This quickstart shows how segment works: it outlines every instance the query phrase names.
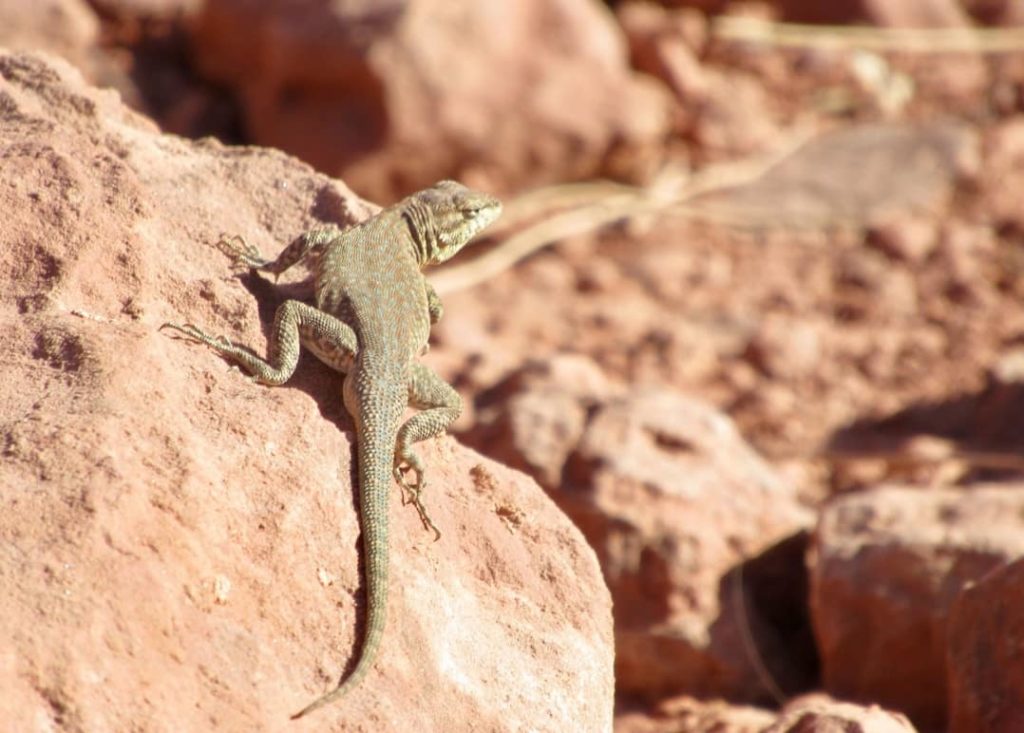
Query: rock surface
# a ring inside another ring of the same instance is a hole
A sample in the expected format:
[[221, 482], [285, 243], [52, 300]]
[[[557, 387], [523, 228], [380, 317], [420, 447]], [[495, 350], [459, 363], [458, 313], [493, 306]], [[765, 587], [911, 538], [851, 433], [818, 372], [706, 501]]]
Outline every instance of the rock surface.
[[674, 697], [660, 702], [652, 712], [631, 711], [617, 714], [615, 720], [615, 733], [761, 733], [777, 719], [774, 713], [758, 708], [732, 705], [717, 701], [702, 701], [687, 697]]
[[823, 685], [831, 694], [847, 699], [875, 702], [905, 713], [923, 730], [939, 729], [945, 724], [947, 713], [947, 618], [951, 604], [964, 586], [1024, 552], [1024, 483], [962, 490], [946, 489], [924, 490], [891, 486], [845, 496], [825, 507], [813, 543], [811, 565], [811, 609], [822, 662]]
[[901, 714], [881, 709], [876, 705], [865, 706], [833, 700], [822, 693], [799, 696], [791, 700], [778, 712], [763, 709], [729, 704], [717, 700], [703, 701], [684, 696], [665, 699], [647, 711], [631, 710], [620, 711], [615, 717], [615, 733], [918, 733], [910, 721]]
[[[241, 233], [268, 254], [315, 221], [351, 222], [374, 211], [345, 188], [278, 152], [162, 136], [153, 124], [124, 108], [114, 93], [92, 90], [64, 63], [4, 52], [0, 57], [0, 205], [6, 217], [0, 236], [0, 349], [6, 356], [0, 415], [0, 556], [1, 615], [0, 719], [13, 730], [282, 730], [291, 714], [334, 683], [352, 654], [362, 612], [357, 521], [349, 476], [351, 441], [334, 374], [307, 358], [290, 386], [271, 390], [251, 384], [210, 352], [156, 331], [163, 320], [192, 319], [259, 349], [279, 291], [257, 277], [231, 277], [226, 259], [211, 244], [222, 231]], [[611, 727], [613, 650], [610, 600], [593, 553], [580, 534], [532, 481], [465, 450], [449, 439], [424, 447], [432, 488], [429, 504], [445, 537], [435, 545], [412, 511], [393, 506], [391, 614], [380, 660], [363, 687], [334, 707], [291, 727], [319, 731], [343, 718], [346, 730], [606, 730]]]
[[[468, 396], [495, 390], [494, 401], [466, 410], [461, 427], [470, 435], [486, 423], [510, 437], [491, 446], [549, 486], [562, 484], [594, 413], [653, 384], [673, 393], [694, 394], [720, 408], [813, 508], [833, 495], [895, 482], [927, 487], [1003, 480], [1024, 470], [1024, 309], [1024, 216], [1018, 194], [1024, 184], [1024, 54], [864, 52], [724, 41], [707, 9], [802, 21], [786, 5], [840, 17], [872, 7], [890, 14], [877, 23], [908, 23], [911, 14], [955, 7], [954, 23], [1020, 23], [1022, 3], [1005, 0], [749, 3], [720, 0], [663, 0], [663, 4], [612, 2], [635, 69], [658, 78], [673, 96], [667, 184], [724, 179], [745, 194], [712, 218], [638, 212], [596, 234], [574, 234], [487, 279], [484, 286], [445, 296], [446, 311], [427, 359]], [[71, 326], [90, 326], [96, 313], [117, 325], [188, 313], [258, 347], [279, 293], [257, 278], [240, 280], [252, 292], [236, 292], [221, 256], [193, 246], [236, 228], [269, 253], [302, 226], [327, 219], [347, 222], [367, 213], [346, 191], [278, 156], [198, 145], [205, 158], [174, 159], [192, 149], [162, 137], [163, 153], [108, 154], [121, 139], [81, 124], [90, 97], [65, 98], [44, 83], [39, 94], [65, 109], [96, 155], [53, 155], [35, 117], [33, 136], [0, 151], [0, 189], [38, 197], [30, 219], [9, 215], [0, 268], [12, 288], [3, 296], [27, 321], [67, 302]], [[194, 79], [179, 12], [198, 6], [194, 0], [9, 1], [0, 3], [0, 43], [57, 50], [68, 37], [88, 78], [100, 79], [93, 64], [111, 57], [137, 88], [118, 84], [124, 100], [154, 114], [163, 130], [241, 139], [235, 98], [225, 85], [191, 85]], [[33, 332], [0, 330], [6, 356], [5, 379], [15, 379], [26, 359], [69, 418], [45, 426], [62, 441], [78, 440], [85, 410], [112, 404], [63, 377], [85, 352], [55, 329], [23, 345]], [[797, 648], [793, 640], [776, 656], [762, 611], [797, 619], [807, 627], [805, 605], [765, 595], [801, 570], [802, 540], [794, 539], [742, 565], [753, 634], [771, 672]], [[969, 662], [984, 655], [982, 639], [957, 626], [955, 602], [946, 640], [962, 666], [948, 669], [955, 718], [959, 699], [970, 723], [1006, 710], [974, 690], [1011, 690], [1015, 679], [976, 674]], [[359, 618], [358, 605], [342, 603], [326, 628], [340, 637], [314, 647], [312, 633], [282, 633], [322, 655], [323, 677], [292, 686], [320, 690], [352, 652], [345, 624]], [[670, 701], [645, 714], [630, 706], [632, 720], [659, 728], [725, 726], [714, 704]], [[795, 157], [789, 175], [758, 179], [761, 166], [736, 154], [784, 150], [795, 131], [835, 131]], [[577, 355], [553, 387], [526, 383], [525, 358], [543, 363], [568, 350]], [[195, 440], [157, 443], [133, 434], [123, 450], [164, 450], [168, 476], [183, 473], [174, 451], [202, 448]], [[315, 364], [304, 363], [294, 385], [316, 400], [338, 385]], [[35, 433], [13, 432], [3, 405], [2, 462], [32, 450]], [[17, 417], [50, 408], [34, 384], [9, 395]], [[240, 380], [209, 381], [211, 356], [193, 348], [194, 377], [217, 396]], [[163, 274], [145, 250], [159, 234], [160, 251], [194, 279], [184, 284]], [[161, 288], [169, 308], [150, 314], [122, 291]], [[95, 526], [70, 510], [34, 516], [23, 525]], [[237, 23], [226, 37], [254, 59], [256, 35]], [[24, 110], [1, 98], [0, 129], [25, 124]], [[165, 170], [140, 184], [131, 176], [140, 155]], [[53, 221], [76, 221], [104, 206], [115, 220], [92, 216], [72, 237]], [[578, 189], [557, 187], [505, 203], [546, 202]], [[567, 164], [546, 147], [533, 163], [563, 175]], [[209, 585], [233, 612], [240, 582]], [[927, 132], [940, 118], [967, 132], [944, 140]], [[592, 74], [557, 100], [572, 113], [576, 86], [590, 100]], [[334, 397], [321, 398], [321, 415], [346, 425]], [[61, 455], [51, 448], [43, 477], [62, 476]], [[449, 142], [425, 136], [428, 156], [448, 156]], [[401, 9], [417, 3], [321, 3], [321, 5]], [[138, 357], [150, 380], [128, 373], [129, 385], [167, 378]], [[495, 173], [470, 165], [456, 171], [478, 183]], [[274, 69], [307, 59], [293, 43]], [[52, 709], [72, 725], [78, 712], [57, 699]], [[623, 190], [595, 182], [581, 188], [616, 198]], [[285, 110], [291, 89], [266, 76]], [[956, 151], [979, 147], [980, 157], [963, 166]], [[169, 224], [163, 209], [179, 211], [189, 230]], [[300, 552], [287, 572], [298, 575], [309, 553]], [[591, 36], [600, 47], [609, 27], [599, 22]], [[270, 548], [255, 560], [277, 572]], [[15, 680], [16, 700], [36, 694]], [[505, 126], [520, 117], [518, 106], [500, 118]], [[343, 577], [358, 603], [356, 574]], [[0, 541], [3, 562], [18, 545]], [[127, 683], [115, 674], [106, 679], [115, 691]], [[490, 44], [498, 58], [508, 58], [507, 46]], [[180, 399], [182, 415], [203, 414]], [[185, 520], [196, 503], [184, 492]], [[268, 397], [287, 402], [291, 386]], [[313, 58], [335, 58], [310, 44]], [[504, 392], [510, 374], [524, 383]], [[822, 716], [805, 724], [841, 725]], [[221, 126], [188, 124], [211, 117]], [[227, 206], [222, 189], [239, 192]], [[54, 603], [38, 601], [40, 618]], [[92, 261], [99, 276], [81, 274]], [[246, 406], [269, 398], [260, 390]], [[293, 108], [308, 121], [308, 105]]]
[[17, 0], [0, 0], [0, 46], [15, 50], [41, 50], [61, 56], [92, 77], [96, 72], [100, 25], [96, 14], [85, 0], [44, 0], [28, 3]]
[[[490, 394], [498, 409], [478, 404], [478, 428], [471, 440], [483, 450], [535, 475], [579, 526], [596, 549], [615, 602], [617, 643], [616, 676], [619, 691], [649, 698], [676, 692], [754, 701], [766, 695], [757, 667], [760, 655], [771, 657], [772, 672], [792, 687], [794, 670], [786, 668], [787, 656], [800, 657], [795, 639], [782, 641], [755, 600], [739, 601], [747, 592], [735, 568], [807, 526], [811, 515], [797, 503], [793, 490], [742, 440], [727, 417], [703, 403], [665, 389], [623, 390], [606, 380], [595, 365], [579, 358], [561, 357], [526, 367]], [[803, 562], [799, 550], [787, 559], [798, 578]], [[797, 628], [801, 598], [789, 619]], [[757, 576], [752, 563], [747, 582]]]
[[[611, 15], [595, 0], [528, 0], [511, 4], [469, 0], [417, 0], [377, 5], [275, 1], [256, 4], [239, 0], [209, 0], [196, 22], [193, 37], [201, 66], [210, 77], [235, 89], [243, 106], [248, 134], [256, 141], [292, 152], [322, 170], [339, 174], [364, 195], [389, 200], [448, 176], [502, 191], [548, 181], [594, 175], [606, 169], [611, 154], [640, 163], [668, 132], [668, 96], [658, 84], [635, 75], [628, 67], [626, 45]], [[234, 30], [242, 25], [248, 30], [243, 40]]]
[[976, 582], [965, 587], [952, 606], [948, 623], [949, 654], [950, 733], [1009, 733], [1024, 729], [1024, 592], [1024, 560], [1019, 559], [989, 573]]
[[833, 700], [821, 695], [812, 695], [793, 700], [784, 707], [777, 721], [760, 732], [763, 733], [916, 733], [916, 729], [904, 715], [884, 710], [875, 705], [867, 707]]

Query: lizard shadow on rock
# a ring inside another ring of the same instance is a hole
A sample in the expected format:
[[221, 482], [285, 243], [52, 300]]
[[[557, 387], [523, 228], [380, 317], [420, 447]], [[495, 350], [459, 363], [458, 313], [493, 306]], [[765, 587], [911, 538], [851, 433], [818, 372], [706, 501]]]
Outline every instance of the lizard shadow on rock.
[[[322, 416], [348, 435], [350, 442], [354, 443], [353, 423], [340, 398], [344, 376], [320, 362], [311, 352], [302, 348], [295, 374], [283, 385], [267, 388], [274, 389], [297, 388], [308, 394], [315, 402]], [[243, 273], [238, 276], [240, 283], [253, 295], [265, 340], [260, 344], [245, 344], [252, 350], [261, 356], [265, 355], [277, 309], [287, 300], [297, 300], [313, 305], [312, 286], [309, 280], [284, 284], [276, 284], [271, 280], [257, 274]]]
[[[345, 435], [349, 445], [349, 486], [358, 487], [358, 466], [354, 425], [340, 398], [344, 376], [321, 362], [311, 352], [302, 349], [295, 373], [285, 384], [265, 389], [300, 389], [314, 400], [321, 415]], [[285, 284], [276, 284], [271, 280], [254, 273], [246, 272], [237, 276], [240, 282], [252, 295], [256, 303], [264, 337], [269, 338], [277, 308], [289, 299], [312, 303], [312, 288], [309, 280]], [[367, 612], [365, 555], [361, 550], [361, 539], [358, 535], [342, 538], [358, 558], [359, 587], [353, 597], [352, 620], [356, 642], [354, 647], [345, 654], [346, 660], [340, 674], [341, 679], [346, 679], [358, 663], [367, 625]], [[352, 491], [347, 499], [351, 504], [352, 511], [359, 513], [358, 492]], [[248, 344], [256, 353], [265, 354], [266, 344]]]
[[[354, 451], [355, 441], [354, 426], [340, 399], [343, 375], [329, 368], [303, 347], [300, 351], [299, 362], [294, 375], [282, 387], [300, 388], [314, 399], [322, 416], [332, 422], [346, 434]], [[300, 280], [286, 283], [276, 283], [270, 278], [252, 271], [237, 273], [238, 280], [255, 300], [265, 340], [263, 345], [251, 344], [247, 345], [262, 356], [266, 356], [266, 350], [277, 309], [287, 300], [296, 300], [315, 306], [312, 271]], [[331, 186], [326, 185], [317, 190], [312, 211], [321, 223], [316, 226], [336, 225], [341, 230], [357, 224], [358, 218], [351, 209], [348, 199]], [[353, 486], [358, 485], [353, 477]]]
[[[319, 369], [314, 380], [301, 372], [295, 386], [308, 390], [324, 416], [337, 421], [345, 404], [354, 416], [356, 459], [349, 465], [358, 465], [359, 522], [363, 544], [366, 629], [361, 653], [351, 676], [290, 717], [299, 718], [344, 696], [361, 683], [376, 663], [384, 635], [387, 603], [390, 536], [388, 516], [396, 476], [424, 526], [440, 536], [418, 496], [424, 487], [423, 466], [412, 445], [445, 433], [459, 413], [461, 401], [454, 389], [430, 370], [418, 367], [417, 357], [426, 345], [431, 321], [441, 313], [437, 294], [424, 282], [422, 269], [450, 259], [501, 214], [501, 203], [492, 196], [447, 179], [414, 194], [339, 237], [335, 227], [319, 227], [298, 236], [274, 260], [266, 260], [241, 239], [217, 243], [234, 261], [260, 273], [282, 274], [301, 261], [314, 262], [317, 302], [314, 307], [297, 299], [276, 303], [289, 289], [275, 293], [275, 324], [262, 357], [188, 325], [172, 325], [175, 329], [237, 361], [260, 382], [282, 385], [293, 376], [301, 355], [301, 341], [335, 371], [349, 373], [339, 390], [337, 375], [328, 383]], [[254, 296], [263, 323], [269, 322], [269, 298], [263, 299], [264, 283], [251, 277], [241, 280]], [[416, 416], [403, 424], [402, 417], [408, 406], [421, 408]], [[411, 485], [402, 473], [407, 466], [417, 476]], [[333, 393], [336, 408], [321, 400]]]

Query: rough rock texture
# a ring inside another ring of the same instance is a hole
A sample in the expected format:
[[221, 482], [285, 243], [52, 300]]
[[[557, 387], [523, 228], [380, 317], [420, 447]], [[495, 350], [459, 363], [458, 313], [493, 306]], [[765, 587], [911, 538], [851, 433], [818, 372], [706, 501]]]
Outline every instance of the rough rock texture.
[[817, 693], [791, 699], [778, 713], [756, 708], [726, 704], [720, 701], [700, 701], [685, 696], [663, 700], [649, 711], [620, 711], [615, 718], [615, 733], [916, 733], [914, 726], [901, 714], [881, 709], [876, 705], [864, 706], [834, 700], [823, 694]]
[[667, 95], [654, 81], [636, 76], [628, 67], [626, 45], [611, 15], [595, 0], [530, 0], [516, 3], [472, 0], [416, 0], [399, 3], [315, 3], [286, 0], [256, 3], [245, 0], [210, 0], [194, 25], [194, 45], [205, 74], [235, 89], [244, 109], [246, 129], [253, 140], [288, 150], [328, 172], [337, 173], [363, 194], [387, 200], [446, 176], [499, 189], [596, 174], [611, 165], [610, 156], [643, 170], [646, 152], [657, 147], [668, 128]]
[[[727, 417], [703, 403], [666, 389], [625, 390], [610, 383], [592, 363], [577, 357], [561, 357], [526, 367], [479, 402], [473, 445], [535, 475], [581, 528], [597, 551], [615, 602], [618, 690], [650, 698], [678, 692], [756, 701], [764, 695], [764, 681], [756, 671], [757, 657], [770, 657], [770, 673], [788, 687], [803, 684], [800, 654], [801, 552], [791, 546], [776, 549], [776, 555], [748, 563], [748, 583], [766, 573], [778, 573], [775, 595], [769, 602], [744, 586], [735, 568], [806, 527], [811, 516], [797, 503], [792, 489], [742, 440]], [[790, 627], [782, 630], [776, 624], [783, 616]], [[746, 592], [755, 596], [740, 604]]]
[[[5, 358], [0, 417], [0, 618], [0, 719], [9, 730], [284, 730], [288, 716], [333, 684], [352, 655], [362, 611], [355, 504], [349, 478], [351, 441], [335, 375], [307, 358], [290, 386], [272, 390], [253, 385], [209, 351], [156, 331], [166, 319], [193, 319], [259, 348], [278, 292], [259, 278], [231, 276], [225, 257], [211, 245], [221, 231], [240, 233], [268, 253], [317, 220], [354, 221], [374, 210], [343, 187], [274, 150], [227, 148], [160, 135], [153, 124], [123, 108], [115, 94], [91, 89], [64, 63], [0, 53], [0, 206], [6, 217], [0, 236], [0, 348]], [[424, 446], [431, 479], [429, 504], [444, 537], [434, 544], [411, 510], [393, 506], [393, 561], [390, 623], [379, 663], [362, 688], [333, 708], [291, 726], [292, 730], [324, 730], [344, 719], [345, 730], [609, 730], [612, 710], [612, 626], [609, 597], [595, 558], [579, 533], [534, 483], [447, 440]]]
[[760, 733], [777, 719], [774, 713], [758, 708], [732, 705], [718, 701], [702, 701], [687, 697], [674, 697], [660, 702], [653, 711], [647, 712], [634, 711], [617, 713], [615, 720], [615, 733]]
[[814, 540], [811, 559], [811, 609], [822, 662], [824, 689], [841, 698], [879, 703], [907, 714], [921, 729], [941, 728], [946, 718], [946, 641], [948, 609], [963, 586], [1024, 552], [1024, 484], [976, 487], [968, 490], [885, 487], [841, 498], [824, 509]]
[[849, 703], [835, 701], [821, 695], [811, 695], [793, 700], [785, 706], [776, 722], [761, 731], [761, 733], [915, 733], [915, 728], [904, 715], [884, 710], [875, 705], [865, 707]]
[[[598, 234], [562, 240], [475, 288], [446, 298], [447, 311], [428, 358], [455, 379], [464, 395], [478, 395], [521, 367], [525, 355], [543, 360], [568, 349], [586, 355], [617, 384], [657, 384], [708, 400], [731, 416], [744, 436], [781, 469], [807, 502], [893, 480], [930, 486], [993, 480], [1024, 467], [1024, 214], [1018, 197], [1024, 181], [1024, 54], [861, 53], [789, 48], [714, 40], [714, 25], [692, 8], [636, 19], [616, 3], [636, 66], [660, 78], [676, 97], [671, 145], [695, 166], [730, 155], [753, 141], [767, 150], [781, 149], [791, 128], [849, 130], [895, 122], [920, 131], [922, 123], [950, 117], [983, 142], [975, 172], [917, 164], [915, 138], [871, 135], [870, 146], [849, 156], [834, 138], [823, 140], [826, 155], [802, 160], [802, 170], [819, 177], [790, 176], [780, 182], [821, 194], [824, 206], [781, 211], [778, 176], [714, 222], [638, 214]], [[346, 199], [284, 175], [285, 191], [260, 167], [235, 153], [231, 176], [202, 168], [183, 177], [173, 161], [160, 160], [188, 200], [168, 184], [158, 195], [159, 206], [181, 210], [196, 231], [160, 238], [169, 252], [239, 226], [268, 252], [307, 221], [358, 216], [330, 211]], [[560, 478], [590, 417], [586, 404], [562, 390], [556, 404], [523, 392], [522, 406], [506, 414], [521, 436], [523, 461]], [[259, 299], [266, 325], [277, 292], [244, 278], [255, 294], [226, 309], [223, 258], [187, 250], [201, 280], [197, 289], [163, 278], [179, 312], [192, 312], [259, 346], [251, 305]], [[31, 314], [38, 278], [66, 278], [68, 257], [51, 255], [76, 246], [44, 211], [1, 236], [39, 231], [39, 258], [0, 254], [14, 289], [6, 294]], [[121, 228], [90, 220], [96, 260], [124, 255], [126, 266], [111, 268], [87, 294], [101, 303], [100, 313], [135, 313], [136, 303], [102, 301], [125, 268], [148, 284], [161, 272], [131, 264], [152, 216], [126, 241]], [[66, 212], [110, 197], [115, 215], [126, 184], [110, 173], [108, 158], [98, 155], [80, 177], [104, 182], [83, 205], [78, 189], [69, 189]], [[21, 176], [5, 147], [0, 192], [23, 181], [43, 192], [67, 190], [67, 166], [58, 159], [47, 176]], [[875, 221], [876, 207], [906, 201], [906, 174], [940, 194], [921, 207]], [[1007, 0], [965, 0], [959, 4], [984, 22], [1007, 22], [1024, 4]], [[307, 363], [298, 377], [312, 395], [331, 394], [337, 383]], [[31, 348], [42, 362], [75, 361], [52, 335]], [[260, 192], [208, 215], [193, 199], [215, 208], [222, 188]], [[148, 42], [117, 53], [134, 68], [157, 48]], [[20, 348], [5, 349], [5, 380], [18, 375]], [[73, 273], [61, 287], [76, 296], [95, 282]], [[32, 4], [33, 21], [61, 33], [61, 22], [47, 23], [42, 2]], [[79, 423], [51, 424], [62, 440], [73, 440]], [[864, 159], [886, 163], [881, 175], [864, 176]], [[210, 360], [196, 352], [196, 378], [208, 377]], [[32, 442], [9, 446], [4, 432], [1, 463]], [[325, 651], [324, 669], [330, 671], [347, 656]], [[9, 101], [0, 101], [0, 125], [11, 125]], [[322, 399], [324, 413], [342, 419], [333, 398]], [[357, 616], [345, 604], [331, 630]], [[80, 397], [62, 401], [72, 416], [82, 412]], [[13, 396], [16, 405], [36, 395], [34, 385]], [[117, 0], [91, 0], [92, 8], [111, 9]], [[721, 8], [719, 0], [691, 0], [690, 5]], [[64, 399], [63, 381], [51, 380], [48, 388]], [[813, 3], [825, 13], [849, 4]], [[235, 26], [230, 37], [245, 42], [245, 27]], [[0, 541], [0, 553], [17, 553], [16, 545]], [[752, 593], [747, 598], [758, 612], [767, 607]], [[18, 658], [9, 652], [0, 667], [8, 669]], [[527, 444], [529, 425], [539, 426], [536, 439]], [[110, 42], [110, 24], [103, 23], [103, 43]], [[986, 675], [983, 689], [1002, 689]], [[118, 445], [146, 442], [136, 434]], [[63, 470], [55, 457], [47, 475]], [[471, 409], [463, 428], [474, 430]], [[197, 197], [195, 179], [208, 184]], [[241, 201], [260, 202], [239, 212]], [[183, 402], [182, 415], [198, 414]], [[882, 104], [903, 94], [902, 104]], [[0, 18], [0, 33], [13, 27]]]
[[1024, 596], [1024, 560], [1017, 560], [986, 575], [977, 582], [964, 588], [952, 606], [948, 623], [949, 657], [950, 733], [1010, 733], [1024, 729]]

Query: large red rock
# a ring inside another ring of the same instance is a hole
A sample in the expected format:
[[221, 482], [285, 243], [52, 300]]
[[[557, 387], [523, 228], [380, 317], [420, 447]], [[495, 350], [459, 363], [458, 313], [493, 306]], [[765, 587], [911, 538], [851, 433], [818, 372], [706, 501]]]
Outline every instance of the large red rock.
[[962, 590], [951, 608], [948, 625], [949, 650], [950, 733], [1013, 733], [1024, 730], [1024, 605], [1024, 560], [1020, 559], [995, 570]]
[[369, 6], [365, 3], [317, 3], [283, 0], [255, 3], [244, 0], [210, 0], [199, 15], [193, 34], [198, 61], [209, 77], [234, 88], [243, 107], [247, 131], [253, 140], [292, 152], [325, 171], [337, 173], [363, 194], [386, 199], [447, 176], [500, 189], [594, 175], [606, 169], [610, 159], [632, 161], [643, 169], [645, 156], [657, 149], [668, 128], [668, 95], [654, 82], [630, 71], [626, 43], [608, 10], [595, 0], [528, 0], [499, 3], [470, 0], [425, 0]]
[[824, 688], [837, 697], [878, 703], [906, 714], [925, 731], [943, 726], [947, 715], [946, 637], [948, 609], [963, 586], [1024, 552], [1024, 484], [982, 486], [968, 490], [943, 489], [925, 490], [889, 486], [842, 497], [823, 510], [811, 553], [811, 608], [821, 657]]
[[[800, 544], [781, 543], [807, 527], [812, 517], [797, 501], [794, 490], [744, 442], [727, 416], [704, 403], [668, 389], [625, 389], [604, 378], [597, 366], [582, 357], [563, 356], [529, 365], [490, 392], [494, 403], [478, 405], [478, 427], [470, 439], [479, 449], [532, 473], [577, 523], [597, 552], [614, 598], [617, 642], [616, 675], [619, 691], [651, 699], [676, 693], [747, 701], [766, 699], [772, 681], [790, 690], [808, 681], [801, 675], [803, 596], [800, 587], [803, 564]], [[775, 572], [767, 597], [751, 588]], [[745, 562], [746, 579], [735, 572]]]
[[593, 552], [578, 531], [533, 481], [445, 439], [423, 446], [431, 483], [427, 500], [444, 537], [434, 543], [411, 510], [392, 504], [390, 619], [379, 660], [362, 687], [337, 704], [295, 724], [287, 717], [333, 685], [352, 656], [363, 610], [355, 501], [350, 480], [351, 432], [340, 401], [338, 376], [307, 358], [289, 386], [273, 390], [252, 384], [209, 351], [156, 331], [165, 320], [193, 320], [259, 348], [278, 292], [258, 277], [232, 278], [227, 260], [212, 244], [221, 231], [241, 233], [269, 255], [300, 230], [324, 219], [349, 223], [374, 211], [346, 188], [277, 151], [233, 148], [161, 135], [152, 123], [124, 108], [116, 94], [88, 88], [69, 65], [0, 52], [0, 211], [0, 347], [6, 361], [0, 389], [0, 650], [0, 728], [7, 730], [173, 730], [318, 731], [341, 726], [351, 731], [608, 730], [612, 726], [613, 655], [610, 599]]

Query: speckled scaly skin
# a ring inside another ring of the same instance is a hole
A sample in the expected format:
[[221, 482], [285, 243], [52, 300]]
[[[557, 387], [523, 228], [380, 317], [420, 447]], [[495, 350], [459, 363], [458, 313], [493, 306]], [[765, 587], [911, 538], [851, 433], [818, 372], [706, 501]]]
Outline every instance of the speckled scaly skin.
[[[388, 495], [392, 476], [399, 481], [425, 526], [440, 535], [420, 501], [424, 483], [422, 464], [411, 445], [444, 432], [461, 411], [460, 396], [433, 371], [415, 361], [426, 347], [430, 326], [442, 316], [440, 300], [422, 275], [422, 268], [448, 260], [500, 214], [501, 204], [493, 197], [444, 180], [409, 197], [355, 227], [343, 230], [331, 227], [310, 231], [296, 239], [275, 261], [266, 260], [239, 238], [222, 244], [239, 264], [277, 275], [308, 256], [315, 256], [316, 307], [289, 299], [277, 309], [266, 361], [222, 337], [211, 337], [192, 324], [163, 324], [207, 345], [242, 365], [258, 382], [276, 386], [286, 381], [296, 369], [301, 343], [331, 367], [345, 374], [342, 399], [355, 424], [367, 595], [367, 625], [361, 655], [350, 677], [292, 717], [296, 719], [345, 695], [367, 675], [379, 648], [385, 624], [388, 575]], [[401, 416], [407, 404], [420, 411], [399, 428]], [[415, 483], [406, 480], [403, 469], [415, 473]]]

